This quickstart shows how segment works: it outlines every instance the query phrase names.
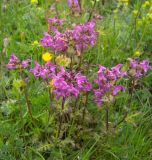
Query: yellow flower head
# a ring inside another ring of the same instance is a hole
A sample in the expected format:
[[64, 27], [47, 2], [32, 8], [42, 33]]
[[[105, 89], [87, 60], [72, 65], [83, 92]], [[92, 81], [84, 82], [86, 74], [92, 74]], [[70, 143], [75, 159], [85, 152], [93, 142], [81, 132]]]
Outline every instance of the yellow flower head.
[[118, 9], [114, 9], [116, 10], [113, 10], [113, 13], [118, 13]]
[[128, 6], [129, 0], [118, 0], [119, 5], [121, 5]]
[[149, 1], [145, 1], [143, 5], [141, 6], [144, 8], [148, 7], [149, 5], [150, 7], [150, 2]]
[[138, 10], [133, 10], [132, 15], [133, 13], [133, 15], [135, 18], [138, 14]]
[[140, 18], [138, 21], [137, 19], [137, 26], [140, 27], [142, 26], [143, 22]]
[[38, 0], [31, 0], [31, 4], [36, 5], [34, 4], [38, 4]]
[[42, 8], [40, 7], [36, 8], [39, 10], [37, 11], [42, 11]]
[[152, 13], [148, 13], [146, 16], [147, 20], [152, 21]]
[[69, 66], [70, 62], [71, 62], [70, 58], [68, 58], [65, 56], [61, 55], [60, 57], [60, 55], [56, 57], [56, 62], [58, 65], [66, 67]]
[[39, 46], [39, 42], [37, 40], [33, 42], [32, 45], [33, 46]]
[[135, 51], [134, 55], [135, 57], [139, 57], [141, 54], [142, 53], [138, 50], [136, 51]]
[[53, 57], [53, 55], [51, 53], [47, 52], [42, 55], [42, 59], [47, 62], [48, 61], [50, 61]]

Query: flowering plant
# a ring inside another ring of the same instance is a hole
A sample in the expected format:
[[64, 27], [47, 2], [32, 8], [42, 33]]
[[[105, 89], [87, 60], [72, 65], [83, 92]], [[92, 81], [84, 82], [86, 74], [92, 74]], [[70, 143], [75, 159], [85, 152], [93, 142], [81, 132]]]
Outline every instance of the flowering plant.
[[[50, 106], [53, 110], [55, 100], [55, 108], [59, 108], [57, 106], [61, 104], [61, 113], [57, 114], [58, 118], [59, 116], [58, 124], [59, 122], [58, 137], [60, 137], [60, 133], [62, 129], [62, 124], [66, 122], [66, 117], [74, 117], [76, 110], [80, 111], [84, 109], [82, 113], [82, 122], [85, 118], [85, 112], [88, 106], [89, 100], [94, 96], [94, 104], [102, 108], [106, 108], [106, 128], [108, 131], [109, 125], [109, 110], [111, 102], [115, 99], [119, 92], [128, 90], [123, 85], [122, 81], [126, 79], [133, 79], [137, 80], [146, 74], [151, 69], [150, 62], [147, 60], [140, 61], [135, 59], [129, 59], [129, 63], [126, 69], [123, 64], [118, 64], [110, 69], [110, 68], [100, 65], [95, 77], [94, 75], [90, 77], [89, 68], [87, 72], [81, 69], [85, 64], [84, 57], [83, 53], [88, 51], [90, 48], [95, 46], [99, 35], [96, 29], [98, 20], [102, 20], [102, 16], [97, 15], [92, 11], [89, 16], [89, 18], [86, 22], [82, 23], [72, 24], [66, 28], [63, 27], [65, 20], [59, 19], [57, 15], [53, 18], [48, 18], [47, 21], [49, 27], [47, 32], [44, 32], [44, 37], [39, 41], [45, 52], [42, 56], [43, 62], [42, 65], [38, 58], [34, 63], [34, 67], [29, 68], [32, 61], [29, 59], [22, 61], [13, 54], [12, 54], [6, 67], [10, 70], [22, 70], [20, 71], [28, 70], [29, 75], [33, 75], [37, 80], [41, 79], [41, 81], [45, 82], [47, 88], [49, 92]], [[68, 5], [71, 10], [73, 14], [78, 13], [80, 14], [82, 10], [80, 2], [77, 0], [68, 0]], [[34, 119], [31, 110], [28, 96], [27, 95], [27, 90], [25, 90], [25, 97], [27, 105], [27, 108], [32, 119]], [[64, 105], [65, 106], [72, 111], [65, 114]], [[35, 46], [39, 44], [36, 40], [33, 44]], [[23, 80], [25, 78], [22, 76]]]

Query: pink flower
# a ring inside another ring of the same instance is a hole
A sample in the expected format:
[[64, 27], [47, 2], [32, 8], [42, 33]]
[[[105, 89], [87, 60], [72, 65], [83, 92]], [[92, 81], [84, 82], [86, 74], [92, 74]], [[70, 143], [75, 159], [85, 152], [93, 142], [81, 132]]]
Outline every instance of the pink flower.
[[55, 76], [54, 75], [53, 82], [53, 88], [54, 86], [53, 92], [58, 98], [63, 97], [68, 97], [72, 96], [79, 97], [77, 96], [81, 93], [79, 92], [87, 92], [91, 90], [92, 89], [92, 85], [91, 84], [87, 79], [87, 78], [80, 73], [77, 73], [70, 71], [69, 72], [65, 71], [63, 67], [62, 67], [60, 72]]
[[41, 44], [46, 48], [51, 48], [55, 53], [63, 51], [66, 51], [68, 47], [66, 41], [64, 40], [64, 36], [63, 34], [58, 32], [55, 36], [53, 36], [49, 35], [46, 31], [44, 34], [44, 36], [41, 40]]
[[114, 86], [113, 90], [113, 94], [115, 97], [118, 93], [119, 92], [124, 90], [124, 87], [120, 85], [121, 86]]
[[52, 79], [55, 75], [55, 69], [58, 67], [54, 65], [49, 61], [44, 65], [41, 65], [37, 62], [35, 62], [35, 67], [29, 71], [37, 78], [50, 79]]
[[56, 17], [52, 18], [48, 18], [48, 23], [50, 28], [48, 29], [51, 31], [55, 31], [55, 32], [59, 30], [57, 29], [58, 27], [63, 25], [63, 20], [59, 19]]
[[129, 67], [130, 75], [136, 78], [140, 78], [140, 77], [148, 72], [148, 70], [152, 69], [150, 65], [148, 60], [144, 60], [140, 62], [141, 61], [130, 59], [129, 63]]
[[75, 13], [79, 13], [80, 12], [80, 8], [79, 1], [77, 0], [68, 0], [68, 5], [74, 14]]
[[14, 53], [12, 54], [11, 54], [8, 64], [7, 63], [6, 67], [11, 70], [18, 69], [26, 69], [28, 67], [31, 62], [32, 61], [28, 59], [26, 60], [21, 61], [18, 57], [16, 57]]
[[105, 101], [105, 96], [108, 100], [109, 98], [109, 96], [116, 96], [119, 92], [124, 90], [124, 87], [119, 85], [116, 85], [118, 80], [123, 77], [126, 76], [126, 72], [121, 71], [122, 65], [123, 64], [119, 64], [109, 69], [105, 67], [100, 65], [99, 68], [97, 79], [94, 81], [98, 86], [98, 88], [94, 90], [95, 102], [98, 106], [102, 106], [103, 105]]
[[87, 22], [87, 23], [75, 26], [73, 30], [73, 38], [75, 45], [76, 49], [79, 51], [83, 51], [83, 50], [88, 48], [90, 46], [94, 46], [96, 42], [97, 38], [97, 32], [93, 31], [95, 30], [95, 25], [96, 25], [95, 21], [91, 20], [93, 21]]
[[24, 69], [28, 67], [31, 62], [31, 60], [29, 59], [25, 60], [24, 59], [21, 63], [22, 68], [24, 68]]

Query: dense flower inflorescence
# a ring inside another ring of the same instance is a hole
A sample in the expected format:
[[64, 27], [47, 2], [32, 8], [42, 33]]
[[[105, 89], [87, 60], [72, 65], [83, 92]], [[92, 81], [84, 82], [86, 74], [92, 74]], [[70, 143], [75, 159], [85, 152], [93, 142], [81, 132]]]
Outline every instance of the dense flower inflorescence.
[[45, 31], [43, 39], [41, 39], [41, 44], [46, 48], [50, 48], [56, 53], [63, 51], [66, 51], [68, 47], [66, 41], [64, 39], [64, 34], [63, 34], [59, 32], [57, 32], [55, 36], [52, 36], [46, 32]]
[[72, 33], [73, 33], [73, 37], [75, 44], [75, 48], [79, 51], [81, 52], [82, 51], [85, 49], [86, 49], [90, 46], [94, 46], [96, 42], [97, 38], [97, 32], [95, 32], [96, 21], [94, 20], [91, 21], [84, 24], [82, 24], [75, 26]]
[[139, 78], [143, 75], [147, 73], [150, 68], [151, 70], [151, 68], [150, 64], [148, 60], [144, 60], [140, 62], [138, 60], [130, 59], [129, 62], [129, 74], [134, 77], [137, 78]]
[[52, 18], [48, 18], [49, 30], [52, 31], [56, 31], [54, 32], [58, 31], [58, 27], [63, 25], [63, 20], [56, 17]]
[[21, 61], [18, 57], [16, 57], [14, 53], [10, 56], [10, 58], [8, 64], [7, 63], [6, 67], [11, 70], [20, 69], [24, 69], [28, 67], [31, 62], [31, 60], [29, 59]]
[[78, 0], [68, 0], [68, 5], [74, 14], [75, 13], [79, 13], [81, 11], [80, 7], [79, 2]]
[[89, 47], [95, 45], [97, 38], [97, 33], [95, 30], [96, 22], [97, 18], [95, 18], [92, 20], [84, 24], [81, 24], [77, 25], [72, 29], [68, 29], [63, 33], [59, 32], [57, 28], [56, 29], [56, 25], [60, 25], [60, 27], [63, 23], [63, 20], [60, 20], [56, 18], [50, 18], [52, 19], [48, 19], [49, 25], [50, 23], [51, 30], [53, 30], [55, 35], [51, 35], [45, 31], [44, 36], [41, 40], [41, 43], [44, 48], [48, 48], [53, 50], [56, 53], [63, 52], [67, 51], [68, 48], [72, 46], [77, 52], [75, 53], [80, 53]]
[[35, 62], [35, 67], [29, 71], [37, 78], [49, 79], [48, 78], [50, 79], [54, 77], [56, 68], [58, 67], [54, 65], [50, 62], [52, 61], [48, 61], [45, 65], [41, 65], [37, 62]]
[[91, 83], [87, 80], [86, 76], [84, 76], [80, 73], [76, 73], [72, 71], [67, 72], [67, 71], [63, 70], [65, 69], [63, 67], [59, 73], [55, 76], [54, 75], [53, 82], [53, 93], [58, 97], [56, 98], [64, 97], [64, 98], [72, 96], [79, 97], [77, 96], [81, 93], [79, 92], [87, 92], [91, 90], [92, 88], [92, 87]]
[[117, 80], [127, 75], [127, 72], [125, 72], [121, 71], [122, 65], [123, 64], [119, 64], [114, 67], [110, 69], [107, 68], [103, 66], [100, 66], [98, 73], [97, 79], [95, 81], [96, 84], [98, 84], [98, 89], [95, 89], [94, 91], [95, 97], [95, 101], [99, 107], [103, 105], [105, 101], [110, 101], [110, 98], [117, 95], [119, 91], [123, 91], [124, 89], [124, 87], [116, 84]]

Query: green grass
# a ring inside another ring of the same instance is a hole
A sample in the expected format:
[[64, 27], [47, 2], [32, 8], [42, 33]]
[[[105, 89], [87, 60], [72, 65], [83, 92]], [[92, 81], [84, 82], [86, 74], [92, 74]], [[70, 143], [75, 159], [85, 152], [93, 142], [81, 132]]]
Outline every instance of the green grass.
[[[132, 99], [127, 91], [119, 94], [115, 102], [110, 105], [110, 126], [120, 121], [123, 116], [124, 112], [128, 112], [127, 119], [116, 128], [111, 127], [108, 133], [105, 130], [105, 113], [104, 109], [100, 109], [94, 104], [92, 95], [89, 98], [89, 103], [87, 107], [86, 120], [84, 123], [75, 123], [82, 117], [81, 112], [76, 112], [73, 121], [65, 126], [69, 131], [64, 140], [60, 141], [57, 137], [57, 130], [58, 126], [55, 121], [58, 115], [52, 110], [50, 112], [49, 102], [49, 97], [47, 89], [45, 85], [42, 81], [36, 81], [33, 77], [29, 81], [29, 85], [28, 90], [33, 114], [35, 118], [34, 124], [30, 119], [27, 112], [25, 100], [16, 72], [8, 72], [5, 65], [8, 61], [10, 55], [13, 51], [20, 59], [31, 58], [33, 61], [37, 59], [41, 62], [41, 56], [44, 51], [41, 47], [33, 47], [31, 44], [36, 40], [40, 40], [47, 28], [46, 16], [53, 17], [56, 13], [48, 12], [53, 0], [39, 0], [38, 6], [31, 4], [29, 0], [1, 0], [0, 3], [1, 12], [0, 17], [0, 82], [0, 160], [67, 160], [152, 160], [152, 97], [151, 92], [152, 80], [152, 72], [150, 72], [140, 80], [140, 85], [133, 94]], [[97, 70], [96, 64], [100, 64], [111, 67], [119, 63], [126, 63], [128, 58], [133, 58], [136, 50], [140, 50], [141, 56], [136, 58], [152, 60], [152, 22], [146, 20], [141, 25], [137, 25], [138, 21], [145, 17], [149, 8], [141, 8], [142, 0], [130, 0], [129, 6], [126, 9], [120, 8], [117, 13], [112, 12], [117, 8], [117, 1], [111, 0], [102, 6], [100, 1], [97, 2], [96, 11], [105, 17], [103, 20], [98, 22], [97, 27], [99, 34], [97, 45], [84, 53], [84, 59], [90, 64], [91, 68], [88, 75], [91, 80], [93, 79]], [[67, 19], [67, 26], [70, 26], [70, 21], [83, 22], [89, 17], [87, 12], [80, 18], [70, 19], [68, 7], [65, 0], [61, 0], [57, 7], [61, 18]], [[83, 0], [83, 9], [89, 11], [93, 4], [87, 0]], [[135, 8], [139, 13], [138, 17], [133, 17], [132, 12]], [[127, 88], [128, 82], [124, 80], [124, 84]], [[49, 119], [48, 110], [51, 114]]]

